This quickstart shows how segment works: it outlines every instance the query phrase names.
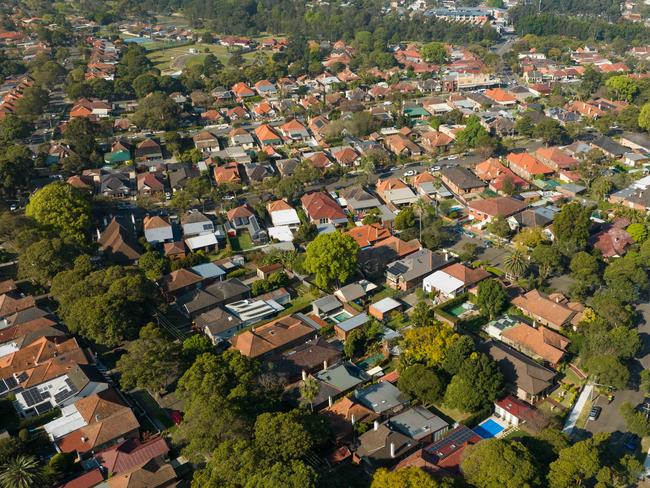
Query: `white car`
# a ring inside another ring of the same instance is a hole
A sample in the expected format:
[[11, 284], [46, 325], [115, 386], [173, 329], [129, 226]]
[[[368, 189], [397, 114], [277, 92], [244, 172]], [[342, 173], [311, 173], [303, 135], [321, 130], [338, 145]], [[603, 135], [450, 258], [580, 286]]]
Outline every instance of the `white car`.
[[458, 156], [456, 155], [451, 155], [447, 157], [447, 160], [454, 160], [458, 159]]
[[431, 168], [431, 172], [437, 172], [441, 170], [441, 167], [437, 165]]
[[409, 171], [405, 171], [403, 174], [404, 177], [409, 177], [417, 175], [417, 171], [413, 170], [407, 170]]

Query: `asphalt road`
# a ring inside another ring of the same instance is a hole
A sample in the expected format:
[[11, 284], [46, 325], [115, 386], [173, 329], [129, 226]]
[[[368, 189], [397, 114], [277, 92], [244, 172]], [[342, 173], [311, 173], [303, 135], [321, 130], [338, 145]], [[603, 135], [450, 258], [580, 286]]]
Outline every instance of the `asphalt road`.
[[[593, 434], [601, 432], [613, 433], [626, 431], [625, 423], [619, 412], [619, 408], [623, 403], [628, 402], [634, 406], [638, 404], [643, 400], [644, 396], [638, 389], [632, 388], [616, 392], [614, 400], [609, 404], [606, 397], [598, 397], [593, 404], [603, 407], [600, 417], [595, 421], [587, 421], [585, 430]], [[643, 317], [641, 322], [638, 327], [643, 346], [642, 351], [639, 358], [635, 359], [631, 368], [632, 372], [632, 383], [638, 384], [639, 373], [644, 369], [650, 369], [650, 303], [643, 303], [637, 306], [637, 310]]]

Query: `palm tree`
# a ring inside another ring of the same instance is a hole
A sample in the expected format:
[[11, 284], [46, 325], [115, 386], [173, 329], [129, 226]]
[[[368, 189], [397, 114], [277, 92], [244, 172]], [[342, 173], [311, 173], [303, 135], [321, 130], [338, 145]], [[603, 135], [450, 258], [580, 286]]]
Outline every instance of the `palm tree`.
[[503, 266], [508, 276], [512, 277], [516, 280], [524, 276], [529, 267], [528, 258], [524, 253], [517, 249], [514, 249], [506, 255], [503, 262]]
[[412, 204], [415, 211], [419, 218], [419, 239], [421, 244], [422, 238], [422, 227], [423, 219], [426, 214], [429, 205], [426, 201], [419, 197], [418, 200]]
[[2, 464], [0, 468], [0, 487], [5, 488], [33, 488], [40, 486], [44, 483], [44, 476], [41, 467], [37, 458], [33, 456], [23, 455], [19, 455]]
[[308, 376], [302, 383], [300, 387], [300, 391], [301, 395], [304, 399], [308, 400], [310, 404], [310, 408], [313, 414], [313, 401], [319, 393], [320, 388], [319, 384], [313, 376]]

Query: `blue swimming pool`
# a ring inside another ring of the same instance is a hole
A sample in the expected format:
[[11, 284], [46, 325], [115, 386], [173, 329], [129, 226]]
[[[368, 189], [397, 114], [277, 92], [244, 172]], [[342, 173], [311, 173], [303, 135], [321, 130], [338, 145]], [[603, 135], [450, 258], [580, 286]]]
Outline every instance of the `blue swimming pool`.
[[504, 427], [492, 419], [488, 419], [472, 430], [485, 439], [489, 439], [495, 437], [504, 430]]

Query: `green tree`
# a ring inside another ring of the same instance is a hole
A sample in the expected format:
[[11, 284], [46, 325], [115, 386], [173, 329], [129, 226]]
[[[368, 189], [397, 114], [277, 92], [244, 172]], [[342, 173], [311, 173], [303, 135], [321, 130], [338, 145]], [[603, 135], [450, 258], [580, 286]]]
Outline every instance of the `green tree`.
[[628, 226], [626, 230], [630, 235], [635, 242], [640, 243], [644, 242], [648, 236], [648, 230], [645, 224], [641, 223], [633, 223]]
[[597, 258], [590, 254], [584, 251], [580, 251], [573, 256], [570, 263], [571, 276], [577, 281], [583, 283], [588, 287], [592, 288], [597, 286], [600, 282], [600, 267]]
[[524, 253], [517, 249], [514, 249], [508, 253], [507, 253], [503, 261], [503, 267], [507, 274], [509, 276], [516, 280], [522, 278], [526, 273], [529, 267], [529, 263], [528, 259]]
[[497, 398], [503, 387], [503, 376], [496, 363], [483, 353], [472, 353], [463, 363], [460, 369], [450, 382], [445, 393], [444, 402], [448, 407], [474, 413], [487, 404], [491, 403]]
[[189, 365], [193, 364], [197, 357], [205, 353], [208, 353], [214, 351], [214, 346], [211, 341], [207, 336], [200, 334], [194, 334], [183, 341], [181, 355], [185, 364]]
[[15, 114], [20, 117], [29, 120], [33, 120], [42, 114], [46, 107], [49, 101], [49, 96], [47, 91], [37, 85], [35, 85], [25, 89], [23, 92], [23, 96], [16, 102], [15, 109]]
[[19, 191], [26, 189], [29, 185], [33, 172], [34, 164], [30, 150], [26, 146], [13, 144], [3, 148], [2, 154], [0, 156], [0, 190], [5, 197], [15, 197]]
[[446, 62], [448, 56], [446, 47], [443, 43], [439, 42], [431, 42], [421, 46], [420, 53], [424, 60], [431, 63], [442, 64]]
[[641, 109], [638, 119], [638, 123], [639, 127], [649, 132], [650, 132], [650, 102], [644, 105]]
[[138, 108], [131, 118], [132, 122], [140, 128], [156, 130], [172, 130], [177, 128], [180, 113], [180, 109], [176, 103], [166, 94], [162, 92], [154, 92], [140, 100]]
[[502, 487], [507, 488], [533, 487], [540, 485], [541, 479], [538, 464], [526, 447], [520, 442], [501, 439], [490, 439], [468, 447], [465, 451], [461, 465], [462, 472], [466, 480], [473, 486], [480, 488]]
[[537, 266], [540, 276], [543, 281], [555, 272], [560, 271], [562, 266], [562, 256], [555, 246], [540, 244], [533, 251], [531, 255], [532, 260]]
[[464, 362], [475, 351], [475, 344], [471, 337], [467, 335], [461, 335], [458, 340], [451, 345], [447, 350], [446, 356], [442, 362], [441, 367], [448, 375], [452, 376], [458, 373]]
[[74, 247], [65, 244], [61, 239], [43, 239], [32, 244], [19, 255], [19, 278], [26, 279], [44, 286], [48, 286], [56, 275], [72, 265], [74, 258]]
[[374, 473], [370, 488], [437, 488], [441, 485], [433, 478], [423, 470], [417, 467], [413, 466], [411, 467], [390, 471], [385, 468], [381, 468]]
[[404, 331], [403, 354], [401, 357], [403, 366], [406, 366], [418, 363], [424, 364], [430, 367], [440, 367], [443, 363], [451, 346], [457, 342], [460, 337], [450, 326], [436, 322], [431, 325], [411, 328]]
[[30, 134], [32, 127], [28, 122], [14, 115], [8, 114], [0, 122], [0, 143], [5, 144], [9, 144], [23, 138], [28, 136]]
[[630, 251], [625, 256], [610, 262], [604, 272], [603, 278], [608, 287], [608, 291], [612, 296], [616, 297], [625, 303], [635, 302], [638, 301], [642, 293], [648, 290], [649, 284], [647, 272], [643, 268], [643, 263], [638, 253]]
[[30, 199], [25, 211], [26, 216], [33, 218], [40, 225], [50, 230], [65, 240], [69, 240], [81, 243], [85, 242], [87, 238], [87, 232], [90, 225], [90, 206], [85, 195], [76, 189], [62, 182], [56, 182], [48, 185], [35, 192]]
[[315, 275], [315, 284], [324, 289], [329, 289], [334, 283], [338, 286], [348, 280], [356, 270], [359, 247], [355, 240], [349, 235], [338, 232], [318, 235], [307, 247], [304, 266], [307, 271]]
[[642, 438], [650, 434], [650, 421], [643, 412], [637, 412], [629, 402], [625, 402], [620, 406], [619, 411], [626, 423], [627, 430], [632, 433]]
[[415, 327], [423, 327], [432, 325], [435, 321], [435, 313], [433, 309], [427, 302], [423, 300], [419, 300], [414, 307], [410, 315], [410, 319]]
[[507, 303], [508, 296], [502, 285], [495, 279], [483, 280], [478, 286], [477, 299], [477, 304], [483, 315], [491, 319], [495, 319], [505, 307]]
[[309, 402], [311, 411], [313, 412], [313, 401], [317, 396], [320, 390], [320, 386], [317, 380], [314, 377], [310, 376], [303, 380], [300, 386], [300, 391], [301, 397]]
[[593, 438], [578, 442], [560, 451], [558, 459], [550, 464], [550, 470], [548, 476], [548, 483], [551, 488], [572, 488], [576, 486], [588, 485], [593, 481], [601, 466], [600, 458], [602, 446], [608, 438], [608, 434], [596, 434]]
[[394, 225], [395, 229], [402, 231], [414, 228], [416, 224], [416, 220], [414, 211], [411, 207], [407, 207], [400, 210], [394, 221]]
[[496, 215], [487, 225], [487, 230], [491, 233], [501, 238], [506, 239], [511, 235], [512, 231], [506, 218], [501, 215]]
[[254, 434], [256, 447], [264, 452], [267, 458], [275, 462], [286, 462], [292, 459], [298, 459], [307, 453], [313, 445], [313, 441], [308, 432], [297, 417], [295, 412], [277, 412], [273, 413], [264, 413], [257, 417], [254, 428]]
[[536, 124], [533, 130], [533, 134], [534, 136], [542, 139], [546, 145], [553, 145], [560, 144], [567, 139], [567, 134], [565, 128], [557, 121], [549, 118], [545, 118]]
[[150, 93], [158, 89], [158, 77], [150, 73], [143, 73], [134, 79], [132, 84], [134, 92], [138, 98], [143, 98]]
[[593, 356], [588, 359], [585, 364], [585, 368], [590, 375], [595, 378], [598, 383], [607, 385], [617, 389], [624, 389], [627, 385], [629, 381], [629, 369], [614, 356]]
[[138, 260], [138, 265], [143, 272], [146, 278], [154, 282], [156, 282], [162, 278], [162, 276], [168, 272], [169, 262], [159, 251], [149, 251], [142, 254]]
[[21, 454], [13, 458], [3, 461], [0, 467], [0, 487], [5, 488], [35, 488], [45, 486], [45, 477], [41, 465], [36, 457]]
[[577, 202], [572, 202], [564, 205], [556, 216], [553, 225], [557, 245], [560, 252], [567, 256], [571, 256], [577, 252], [585, 248], [589, 235], [591, 210]]
[[605, 84], [616, 100], [622, 100], [628, 102], [632, 102], [640, 90], [637, 82], [625, 75], [617, 75], [619, 76], [614, 76], [606, 80]]
[[97, 158], [97, 153], [98, 147], [95, 138], [97, 134], [97, 126], [87, 118], [74, 118], [67, 123], [63, 133], [66, 142], [71, 145], [76, 154], [86, 163], [92, 158]]
[[472, 115], [467, 119], [464, 129], [457, 134], [456, 142], [466, 147], [473, 148], [478, 146], [479, 141], [486, 143], [485, 138], [489, 136], [488, 132], [481, 124], [479, 117]]
[[154, 323], [149, 323], [142, 328], [139, 333], [139, 338], [131, 343], [127, 353], [120, 358], [117, 363], [117, 369], [120, 373], [120, 383], [124, 389], [143, 388], [153, 392], [157, 395], [162, 391], [173, 376], [178, 372], [179, 364], [178, 349], [176, 345], [163, 335], [162, 331]]
[[350, 358], [354, 358], [362, 354], [365, 346], [366, 341], [366, 337], [364, 332], [361, 328], [357, 328], [350, 331], [345, 341], [344, 348], [344, 353]]
[[430, 368], [420, 364], [416, 364], [407, 368], [401, 372], [398, 382], [398, 386], [400, 390], [411, 398], [419, 401], [426, 407], [436, 403], [442, 399], [444, 392], [444, 385], [438, 374]]

